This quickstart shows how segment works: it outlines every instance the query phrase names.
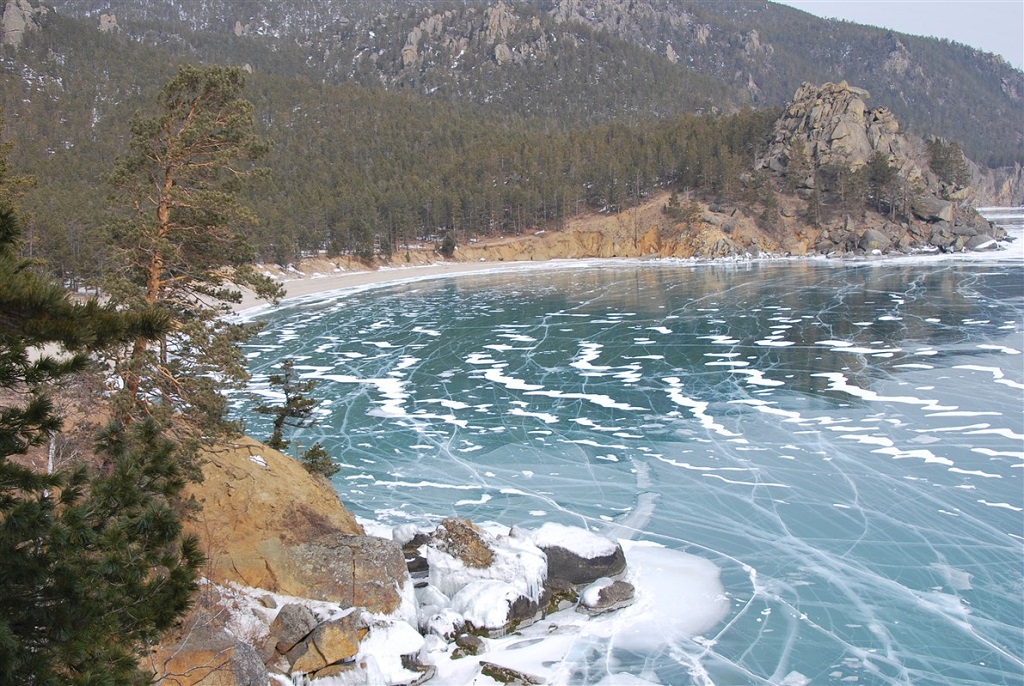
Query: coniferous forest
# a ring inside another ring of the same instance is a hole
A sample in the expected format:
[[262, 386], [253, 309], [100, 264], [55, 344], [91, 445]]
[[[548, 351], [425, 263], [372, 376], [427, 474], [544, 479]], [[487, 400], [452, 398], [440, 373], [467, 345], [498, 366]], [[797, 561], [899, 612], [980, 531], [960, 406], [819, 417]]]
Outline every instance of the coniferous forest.
[[[74, 285], [94, 282], [106, 259], [110, 224], [110, 165], [124, 150], [131, 117], [152, 107], [153, 95], [179, 64], [199, 61], [247, 65], [246, 96], [255, 106], [257, 127], [272, 145], [260, 163], [267, 173], [245, 191], [258, 218], [249, 237], [259, 259], [284, 264], [315, 252], [392, 259], [408, 246], [438, 244], [449, 232], [458, 243], [468, 238], [518, 234], [532, 227], [555, 226], [585, 211], [616, 211], [670, 186], [728, 202], [756, 192], [736, 180], [750, 169], [794, 83], [804, 79], [871, 79], [870, 56], [887, 48], [870, 28], [831, 22], [816, 24], [866, 56], [845, 61], [842, 75], [820, 67], [837, 57], [828, 51], [797, 58], [801, 40], [809, 41], [806, 15], [777, 7], [764, 10], [741, 4], [720, 12], [710, 3], [685, 4], [686, 17], [704, 19], [723, 40], [689, 44], [686, 69], [655, 52], [658, 41], [674, 40], [683, 50], [683, 30], [663, 13], [661, 29], [553, 21], [551, 8], [538, 4], [506, 5], [497, 20], [490, 5], [465, 3], [414, 9], [400, 3], [364, 15], [364, 4], [345, 5], [346, 16], [338, 19], [315, 3], [298, 3], [290, 10], [252, 5], [246, 29], [231, 30], [227, 17], [237, 6], [201, 3], [183, 6], [190, 24], [128, 2], [112, 4], [124, 27], [101, 33], [89, 3], [64, 2], [16, 49], [5, 48], [3, 98], [13, 168], [37, 179], [23, 198], [26, 254], [46, 262], [52, 274]], [[1021, 158], [1010, 103], [1020, 73], [940, 41], [888, 36], [915, 55], [942, 67], [929, 79], [947, 78], [954, 68], [980, 70], [977, 77], [957, 79], [960, 89], [943, 91], [943, 104], [881, 93], [875, 98], [894, 107], [922, 135], [957, 141], [967, 155], [996, 166]], [[759, 75], [758, 91], [738, 87], [721, 73], [729, 64]], [[962, 125], [954, 98], [965, 99], [976, 114], [986, 108], [984, 124]], [[376, 59], [363, 59], [353, 43], [373, 35]], [[296, 40], [254, 26], [274, 20], [290, 27]], [[313, 31], [304, 12], [319, 8], [320, 31]], [[507, 63], [497, 58], [497, 45], [511, 46]], [[760, 37], [742, 29], [757, 24]]]

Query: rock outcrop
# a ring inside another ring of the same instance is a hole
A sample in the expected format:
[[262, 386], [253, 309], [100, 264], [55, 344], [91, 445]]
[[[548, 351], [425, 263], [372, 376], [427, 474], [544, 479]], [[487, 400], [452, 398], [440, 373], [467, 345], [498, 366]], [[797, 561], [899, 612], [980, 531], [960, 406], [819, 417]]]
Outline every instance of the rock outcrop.
[[38, 30], [40, 18], [48, 12], [47, 8], [42, 5], [33, 6], [29, 0], [7, 0], [4, 9], [0, 23], [2, 27], [2, 36], [0, 36], [0, 42], [5, 45], [19, 46], [27, 32]]
[[189, 486], [189, 492], [203, 508], [186, 526], [200, 537], [209, 558], [208, 578], [216, 584], [236, 583], [284, 594], [367, 608], [376, 612], [393, 612], [400, 602], [399, 587], [407, 571], [400, 549], [392, 541], [366, 536], [362, 528], [338, 500], [337, 494], [327, 481], [310, 476], [299, 462], [248, 438], [231, 447], [211, 453], [203, 470], [204, 482]]
[[[816, 86], [806, 83], [799, 88], [783, 116], [775, 123], [774, 138], [767, 152], [755, 166], [782, 179], [804, 199], [829, 190], [834, 196], [842, 185], [835, 180], [846, 174], [850, 189], [862, 183], [869, 191], [872, 211], [865, 210], [861, 217], [842, 216], [814, 221], [817, 235], [810, 244], [815, 252], [832, 255], [941, 250], [947, 252], [989, 248], [1005, 237], [1005, 232], [989, 224], [971, 207], [971, 200], [979, 197], [979, 191], [942, 182], [929, 168], [924, 142], [900, 132], [899, 123], [887, 108], [867, 108], [868, 92], [844, 83]], [[831, 190], [820, 179], [832, 177]]]
[[866, 105], [871, 95], [865, 90], [842, 83], [827, 83], [821, 86], [805, 83], [798, 89], [782, 117], [776, 122], [774, 139], [765, 156], [756, 165], [780, 173], [789, 170], [794, 159], [802, 158], [809, 162], [805, 177], [799, 180], [802, 187], [811, 188], [814, 184], [812, 169], [837, 163], [855, 170], [865, 165], [875, 153], [881, 153], [904, 177], [912, 182], [923, 177], [917, 158], [921, 155], [908, 138], [900, 134], [899, 123], [891, 111], [883, 107], [871, 109]]
[[499, 0], [496, 4], [482, 8], [470, 7], [464, 14], [453, 10], [428, 15], [409, 31], [400, 54], [400, 63], [404, 73], [416, 72], [439, 60], [456, 65], [467, 51], [481, 47], [497, 65], [518, 64], [547, 56], [553, 36], [541, 30], [537, 17], [528, 22], [521, 19], [512, 7]]
[[203, 507], [187, 525], [201, 540], [209, 559], [208, 578], [217, 584], [238, 583], [279, 593], [337, 603], [345, 607], [360, 606], [375, 612], [393, 612], [402, 601], [395, 581], [405, 578], [405, 563], [400, 549], [393, 541], [368, 536], [341, 503], [329, 482], [311, 476], [297, 461], [248, 438], [231, 447], [211, 452], [203, 469], [204, 482], [190, 486], [190, 493]]
[[101, 13], [100, 15], [98, 28], [101, 33], [117, 33], [120, 29], [116, 15], [105, 13]]
[[[202, 481], [187, 488], [202, 509], [191, 517], [186, 527], [199, 538], [208, 558], [203, 589], [190, 616], [150, 656], [149, 663], [163, 683], [179, 686], [266, 686], [269, 671], [284, 674], [300, 673], [317, 677], [335, 676], [361, 667], [358, 658], [366, 642], [394, 633], [419, 634], [401, 618], [413, 610], [411, 585], [399, 545], [390, 539], [368, 536], [341, 503], [328, 481], [310, 475], [299, 462], [250, 439], [242, 439], [233, 445], [207, 452]], [[411, 669], [394, 665], [393, 673], [409, 673], [408, 684], [425, 675], [410, 658]], [[292, 597], [279, 608], [281, 596]], [[419, 645], [407, 638], [405, 646]]]

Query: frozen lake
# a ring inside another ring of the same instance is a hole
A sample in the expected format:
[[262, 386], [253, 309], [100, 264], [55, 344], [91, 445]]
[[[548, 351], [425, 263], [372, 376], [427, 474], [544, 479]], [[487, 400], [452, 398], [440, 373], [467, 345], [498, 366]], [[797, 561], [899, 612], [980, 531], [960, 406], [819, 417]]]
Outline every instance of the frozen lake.
[[318, 379], [319, 424], [292, 437], [304, 447], [320, 440], [343, 467], [333, 480], [343, 500], [358, 516], [388, 525], [416, 523], [430, 528], [447, 515], [535, 528], [550, 521], [587, 527], [623, 539], [652, 542], [705, 558], [718, 566], [730, 607], [725, 619], [698, 636], [650, 636], [642, 642], [613, 634], [580, 639], [563, 668], [567, 682], [588, 684], [629, 673], [641, 684], [1022, 684], [1024, 665], [1024, 267], [1017, 242], [1013, 254], [848, 262], [813, 260], [742, 263], [585, 262], [512, 272], [419, 281], [325, 294], [262, 315], [270, 324], [246, 347], [254, 377], [250, 392], [232, 399], [254, 436], [269, 436], [269, 420], [250, 409], [272, 394], [266, 379], [289, 356], [304, 378]]

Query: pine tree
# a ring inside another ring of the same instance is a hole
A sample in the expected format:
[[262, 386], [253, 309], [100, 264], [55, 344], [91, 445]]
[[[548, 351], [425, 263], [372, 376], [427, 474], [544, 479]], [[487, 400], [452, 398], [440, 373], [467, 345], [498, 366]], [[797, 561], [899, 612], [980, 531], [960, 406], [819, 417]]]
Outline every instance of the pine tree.
[[887, 208], [893, 217], [895, 215], [896, 203], [900, 188], [900, 181], [898, 172], [890, 163], [888, 157], [880, 151], [876, 151], [869, 159], [864, 168], [865, 179], [867, 191], [867, 199], [873, 202], [878, 213]]
[[159, 94], [159, 115], [148, 117], [137, 116], [131, 127], [131, 153], [119, 161], [111, 178], [128, 213], [112, 226], [117, 250], [105, 287], [113, 302], [124, 308], [151, 307], [167, 313], [174, 326], [153, 345], [143, 337], [115, 354], [114, 360], [124, 388], [116, 407], [120, 416], [128, 419], [149, 415], [168, 421], [171, 417], [184, 455], [193, 454], [197, 443], [209, 443], [237, 428], [225, 420], [225, 400], [220, 390], [246, 381], [245, 361], [237, 344], [249, 338], [257, 327], [228, 321], [224, 317], [241, 298], [240, 287], [250, 288], [264, 298], [275, 299], [282, 294], [281, 287], [251, 268], [255, 254], [245, 238], [247, 229], [256, 219], [240, 199], [241, 182], [259, 172], [251, 164], [265, 152], [265, 144], [256, 136], [252, 105], [241, 97], [245, 77], [235, 68], [184, 66]]
[[303, 465], [307, 471], [313, 474], [318, 474], [323, 476], [329, 478], [338, 472], [340, 468], [334, 463], [326, 449], [317, 441], [312, 447], [303, 454], [302, 459]]
[[[257, 412], [273, 415], [273, 433], [266, 443], [270, 447], [283, 452], [291, 445], [291, 441], [284, 438], [284, 427], [303, 428], [314, 424], [313, 413], [319, 403], [317, 399], [307, 395], [316, 387], [316, 380], [297, 381], [294, 369], [294, 361], [289, 358], [282, 361], [282, 373], [268, 376], [270, 384], [280, 388], [284, 396], [284, 404], [274, 405], [261, 405], [256, 408]], [[326, 450], [318, 441], [301, 455], [300, 459], [307, 471], [329, 478], [340, 470]]]
[[811, 162], [806, 153], [805, 145], [801, 142], [790, 145], [788, 162], [783, 175], [786, 190], [791, 193], [796, 192], [799, 188], [806, 187], [812, 172]]
[[280, 405], [260, 405], [255, 411], [265, 414], [273, 415], [273, 432], [266, 444], [270, 447], [280, 451], [286, 450], [292, 441], [283, 438], [284, 427], [301, 428], [309, 426], [313, 423], [312, 415], [319, 401], [307, 395], [316, 387], [316, 380], [297, 381], [294, 369], [294, 361], [286, 358], [282, 363], [282, 373], [268, 376], [271, 385], [279, 387], [284, 396], [284, 403]]
[[[175, 500], [184, 483], [176, 461], [171, 458], [171, 446], [151, 420], [138, 425], [129, 433], [114, 428], [105, 435], [98, 450], [107, 456], [110, 469], [92, 476], [84, 465], [43, 474], [25, 465], [23, 456], [33, 447], [44, 444], [62, 425], [49, 394], [55, 384], [81, 371], [88, 361], [86, 352], [115, 340], [159, 337], [166, 329], [166, 320], [152, 313], [126, 314], [96, 303], [72, 304], [60, 288], [38, 276], [17, 254], [19, 231], [11, 209], [0, 207], [0, 684], [112, 686], [149, 683], [152, 678], [136, 666], [140, 652], [188, 608], [202, 557], [193, 539], [183, 537]], [[56, 356], [39, 354], [39, 350], [54, 345], [65, 351]]]
[[444, 257], [450, 259], [453, 257], [456, 249], [456, 243], [453, 230], [447, 230], [441, 243], [437, 248], [438, 253]]

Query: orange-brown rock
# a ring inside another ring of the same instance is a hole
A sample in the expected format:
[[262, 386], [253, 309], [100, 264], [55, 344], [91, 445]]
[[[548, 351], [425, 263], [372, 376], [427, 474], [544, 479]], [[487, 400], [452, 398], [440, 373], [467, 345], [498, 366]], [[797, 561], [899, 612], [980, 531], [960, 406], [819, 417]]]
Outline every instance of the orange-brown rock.
[[267, 672], [255, 649], [231, 636], [223, 630], [207, 626], [194, 626], [181, 642], [161, 646], [144, 661], [143, 666], [153, 670], [158, 681], [164, 686], [265, 686], [268, 682]]
[[490, 566], [494, 558], [494, 554], [476, 527], [470, 521], [451, 518], [442, 521], [433, 535], [438, 549], [462, 561], [467, 567], [478, 568], [484, 568]]
[[353, 612], [343, 618], [326, 622], [318, 626], [305, 640], [293, 647], [287, 656], [293, 672], [311, 673], [351, 658], [357, 654], [360, 641], [369, 633], [358, 612]]
[[362, 528], [340, 502], [334, 489], [324, 480], [310, 475], [299, 462], [250, 439], [242, 439], [233, 446], [209, 452], [203, 470], [204, 482], [189, 486], [189, 491], [203, 507], [188, 524], [189, 529], [200, 537], [209, 560], [206, 575], [214, 582], [224, 584], [232, 582], [286, 594], [338, 603], [343, 606], [362, 606], [373, 612], [393, 612], [401, 602], [397, 589], [404, 581], [406, 573], [402, 551], [391, 541], [365, 536]]

